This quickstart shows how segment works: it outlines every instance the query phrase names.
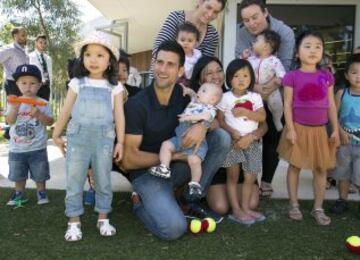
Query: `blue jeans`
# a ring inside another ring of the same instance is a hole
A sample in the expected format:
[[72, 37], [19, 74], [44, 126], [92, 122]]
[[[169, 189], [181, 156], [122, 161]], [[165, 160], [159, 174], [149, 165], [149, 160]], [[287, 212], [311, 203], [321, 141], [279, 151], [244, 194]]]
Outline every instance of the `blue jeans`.
[[84, 214], [83, 203], [83, 187], [86, 181], [88, 168], [90, 161], [92, 167], [96, 185], [95, 208], [95, 212], [107, 214], [111, 212], [112, 194], [110, 173], [112, 165], [112, 159], [113, 143], [115, 136], [115, 132], [113, 127], [104, 127], [95, 129], [91, 129], [71, 122], [68, 127], [67, 132], [67, 137], [68, 143], [66, 161], [67, 173], [66, 180], [67, 186], [65, 202], [66, 209], [65, 213], [67, 217], [76, 217]]
[[[140, 197], [140, 203], [134, 205], [134, 212], [139, 219], [143, 222], [147, 229], [161, 239], [170, 240], [176, 239], [183, 235], [187, 229], [187, 223], [183, 213], [176, 201], [174, 194], [174, 188], [179, 187], [183, 185], [190, 180], [191, 176], [190, 169], [186, 162], [176, 162], [171, 164], [171, 168], [172, 174], [170, 179], [165, 179], [153, 176], [147, 173], [148, 169], [143, 169], [135, 171], [130, 174], [134, 191], [136, 191]], [[209, 146], [208, 152], [202, 165], [203, 169], [203, 174], [200, 183], [202, 187], [202, 193], [204, 197], [213, 177], [222, 164], [231, 146], [231, 138], [228, 133], [219, 128], [207, 134], [206, 138]], [[184, 193], [185, 199], [187, 194]]]

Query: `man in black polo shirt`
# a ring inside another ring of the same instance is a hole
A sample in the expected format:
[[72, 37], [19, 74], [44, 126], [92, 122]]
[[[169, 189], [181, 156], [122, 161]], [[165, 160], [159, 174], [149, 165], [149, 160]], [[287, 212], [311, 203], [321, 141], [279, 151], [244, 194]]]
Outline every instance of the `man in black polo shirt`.
[[[184, 97], [181, 86], [177, 85], [175, 80], [183, 74], [183, 66], [185, 58], [184, 52], [180, 45], [173, 41], [167, 41], [160, 45], [157, 53], [154, 68], [154, 82], [133, 98], [129, 99], [125, 106], [126, 127], [125, 148], [122, 165], [128, 172], [136, 195], [133, 194], [134, 212], [150, 231], [160, 238], [169, 240], [178, 238], [187, 231], [187, 223], [185, 217], [174, 196], [174, 188], [184, 185], [191, 177], [190, 170], [186, 162], [176, 161], [183, 157], [179, 154], [174, 154], [171, 169], [172, 175], [168, 180], [150, 175], [147, 169], [160, 163], [158, 155], [162, 142], [174, 136], [174, 131], [178, 123], [178, 117], [190, 101], [188, 97]], [[203, 163], [203, 173], [201, 182], [203, 197], [205, 195], [212, 178], [221, 165], [230, 148], [231, 140], [229, 135], [222, 129], [215, 129], [207, 134], [207, 126], [201, 123], [197, 123], [186, 134], [183, 139], [183, 147], [192, 147], [200, 143], [206, 136], [209, 147], [207, 155]], [[187, 204], [192, 211], [205, 216], [208, 212], [201, 207], [198, 202], [188, 202], [187, 198], [183, 196], [183, 203]]]

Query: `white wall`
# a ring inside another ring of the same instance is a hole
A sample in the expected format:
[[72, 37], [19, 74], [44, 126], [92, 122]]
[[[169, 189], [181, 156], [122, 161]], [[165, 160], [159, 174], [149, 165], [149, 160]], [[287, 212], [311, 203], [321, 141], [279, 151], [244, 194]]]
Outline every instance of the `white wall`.
[[[224, 28], [224, 38], [223, 59], [224, 67], [226, 68], [228, 64], [234, 57], [234, 53], [236, 41], [236, 33], [237, 11], [237, 6], [242, 0], [229, 0], [225, 11]], [[267, 0], [267, 4], [290, 4], [299, 5], [303, 4], [312, 5], [356, 5], [355, 25], [354, 32], [355, 32], [354, 39], [354, 43], [356, 47], [360, 45], [360, 0], [341, 0], [343, 1], [335, 0]]]

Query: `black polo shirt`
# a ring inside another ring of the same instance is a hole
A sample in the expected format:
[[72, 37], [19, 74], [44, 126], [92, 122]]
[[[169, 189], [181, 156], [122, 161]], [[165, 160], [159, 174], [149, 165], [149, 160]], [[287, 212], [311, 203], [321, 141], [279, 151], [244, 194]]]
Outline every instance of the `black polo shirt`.
[[160, 104], [155, 93], [153, 84], [152, 84], [126, 101], [125, 108], [125, 117], [126, 121], [125, 134], [142, 135], [143, 137], [142, 142], [139, 149], [146, 152], [159, 153], [162, 142], [174, 136], [175, 134], [175, 129], [179, 122], [178, 119], [178, 115], [182, 113], [187, 105], [190, 101], [190, 97], [184, 97], [182, 87], [179, 85], [175, 85], [168, 105], [165, 106]]

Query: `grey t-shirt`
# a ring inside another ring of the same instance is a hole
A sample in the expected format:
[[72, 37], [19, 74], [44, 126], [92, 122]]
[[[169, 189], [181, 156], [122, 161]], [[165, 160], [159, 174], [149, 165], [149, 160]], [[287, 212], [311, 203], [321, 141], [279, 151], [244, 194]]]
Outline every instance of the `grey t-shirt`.
[[[10, 152], [18, 153], [34, 151], [39, 150], [46, 148], [48, 135], [47, 137], [46, 127], [38, 120], [30, 116], [32, 105], [26, 104], [21, 104], [17, 116], [16, 123], [10, 127], [10, 141], [9, 148]], [[50, 117], [53, 117], [52, 112], [48, 104], [45, 106], [37, 106], [40, 112]], [[9, 113], [11, 105], [9, 104], [8, 108], [7, 113]], [[39, 98], [38, 99], [46, 102], [46, 100]]]
[[[276, 55], [281, 61], [286, 71], [289, 71], [292, 64], [294, 54], [295, 42], [295, 38], [293, 30], [288, 26], [281, 21], [269, 15], [269, 25], [270, 25], [269, 29], [274, 31], [279, 34], [281, 39], [281, 43], [278, 51]], [[240, 24], [237, 28], [236, 44], [235, 51], [235, 57], [238, 58], [242, 52], [246, 49], [251, 49], [254, 42], [255, 42], [256, 36], [250, 34], [244, 25]]]

